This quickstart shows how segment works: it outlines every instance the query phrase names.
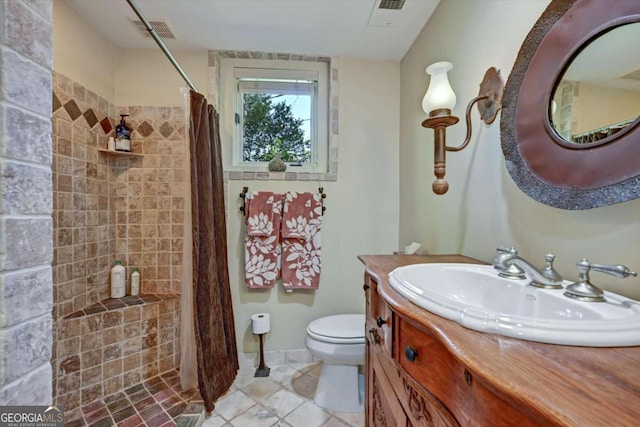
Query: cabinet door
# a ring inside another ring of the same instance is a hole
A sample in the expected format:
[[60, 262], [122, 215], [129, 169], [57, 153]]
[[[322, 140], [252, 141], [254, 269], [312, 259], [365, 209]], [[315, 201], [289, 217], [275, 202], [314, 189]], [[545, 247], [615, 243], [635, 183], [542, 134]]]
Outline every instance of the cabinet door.
[[371, 427], [410, 427], [408, 419], [401, 406], [391, 385], [378, 361], [374, 351], [369, 351], [368, 357], [367, 374], [367, 425]]

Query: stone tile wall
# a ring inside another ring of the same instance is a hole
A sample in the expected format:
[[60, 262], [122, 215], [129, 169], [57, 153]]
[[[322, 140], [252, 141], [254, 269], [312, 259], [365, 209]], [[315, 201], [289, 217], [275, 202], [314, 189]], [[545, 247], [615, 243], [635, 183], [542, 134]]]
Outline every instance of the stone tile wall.
[[118, 107], [116, 114], [130, 114], [126, 121], [132, 130], [132, 151], [145, 154], [143, 158], [133, 158], [115, 157], [114, 171], [115, 197], [112, 211], [115, 211], [115, 258], [123, 259], [123, 264], [130, 266], [140, 266], [143, 293], [179, 293], [181, 285], [184, 226], [184, 195], [187, 190], [186, 171], [187, 148], [184, 111], [181, 107]]
[[145, 303], [110, 310], [106, 309], [100, 312], [77, 317], [61, 319], [58, 323], [57, 362], [57, 389], [56, 404], [63, 405], [68, 415], [81, 406], [114, 394], [163, 372], [174, 369], [179, 364], [179, 295], [144, 295]]
[[[179, 294], [181, 285], [185, 179], [186, 143], [184, 109], [165, 107], [116, 107], [81, 85], [54, 71], [52, 104], [53, 144], [54, 244], [53, 277], [55, 300], [54, 307], [53, 390], [57, 403], [65, 403], [65, 409], [73, 409], [92, 396], [106, 396], [119, 386], [129, 386], [134, 379], [157, 374], [160, 367], [172, 370], [175, 352], [156, 361], [155, 374], [147, 357], [136, 365], [129, 356], [126, 369], [114, 376], [104, 376], [106, 362], [111, 367], [116, 363], [111, 359], [82, 359], [82, 340], [68, 335], [69, 325], [85, 320], [66, 320], [62, 318], [85, 309], [89, 313], [110, 295], [110, 269], [118, 258], [127, 268], [128, 279], [134, 266], [139, 266], [141, 274], [141, 292], [145, 294]], [[123, 156], [103, 151], [119, 119], [119, 114], [129, 114], [127, 124], [132, 130], [132, 151], [140, 156]], [[103, 371], [100, 394], [93, 374], [81, 375], [86, 368], [95, 369], [96, 362]], [[70, 360], [78, 360], [80, 364], [70, 377], [66, 367]], [[178, 317], [172, 315], [176, 328], [172, 342], [177, 334]], [[105, 340], [109, 331], [101, 331]], [[160, 311], [159, 316], [173, 313]], [[89, 384], [91, 389], [82, 394]], [[77, 393], [71, 391], [74, 386], [78, 389]], [[126, 376], [132, 370], [138, 373]]]
[[54, 318], [58, 319], [108, 297], [109, 293], [109, 271], [114, 262], [113, 255], [115, 247], [115, 214], [110, 207], [116, 193], [115, 176], [111, 158], [98, 152], [98, 148], [106, 146], [107, 136], [112, 130], [114, 108], [107, 101], [60, 74], [53, 72], [53, 136], [54, 252], [54, 275], [55, 303]]
[[51, 403], [52, 390], [51, 385], [52, 309], [52, 242], [51, 135], [52, 4], [50, 0], [31, 1], [5, 0], [0, 3], [0, 338], [0, 405], [47, 405]]

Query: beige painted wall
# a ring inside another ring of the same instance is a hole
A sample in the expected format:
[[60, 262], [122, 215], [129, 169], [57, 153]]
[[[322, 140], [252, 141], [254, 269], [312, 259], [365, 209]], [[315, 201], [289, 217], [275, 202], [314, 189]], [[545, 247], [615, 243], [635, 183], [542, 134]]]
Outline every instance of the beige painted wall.
[[53, 26], [54, 70], [79, 83], [110, 102], [114, 102], [115, 90], [115, 71], [116, 49], [101, 35], [97, 32], [63, 0], [53, 0]]
[[[122, 49], [118, 51], [116, 61], [115, 84], [115, 105], [124, 105], [183, 106], [183, 99], [179, 88], [187, 86], [177, 71], [153, 41], [148, 42], [153, 44], [150, 49]], [[208, 53], [205, 49], [201, 51], [176, 51], [172, 53], [190, 79], [201, 93], [206, 93], [208, 66]]]
[[287, 294], [279, 287], [264, 291], [248, 290], [244, 283], [243, 217], [238, 209], [242, 202], [237, 196], [245, 185], [250, 189], [283, 192], [288, 190], [317, 191], [318, 182], [264, 181], [229, 181], [227, 206], [229, 213], [227, 222], [229, 241], [230, 273], [239, 352], [257, 352], [257, 340], [250, 331], [250, 315], [259, 312], [270, 312], [273, 327], [266, 339], [266, 350], [304, 349], [305, 328], [312, 319], [331, 314], [364, 312], [363, 267], [357, 259], [358, 254], [388, 254], [397, 249], [398, 235], [398, 213], [399, 63], [341, 58], [339, 74], [340, 124], [339, 173], [337, 182], [319, 182], [327, 195], [325, 202], [327, 210], [323, 219], [322, 252], [323, 267], [319, 289], [315, 291], [296, 291]]
[[573, 101], [572, 116], [572, 120], [576, 125], [575, 129], [572, 128], [572, 132], [576, 134], [593, 130], [605, 126], [636, 118], [640, 113], [640, 91], [627, 90], [595, 86], [581, 83], [579, 86], [579, 96], [574, 96]]
[[[77, 82], [116, 105], [126, 105], [183, 106], [183, 99], [180, 93], [180, 88], [186, 85], [176, 70], [152, 40], [149, 40], [149, 49], [117, 49], [103, 36], [93, 28], [63, 0], [53, 0], [54, 70]], [[180, 65], [201, 92], [206, 93], [208, 66], [208, 54], [206, 50], [194, 51], [172, 52]]]
[[[460, 153], [447, 153], [447, 175], [451, 190], [444, 196], [435, 196], [431, 190], [433, 163], [433, 132], [419, 126], [424, 117], [420, 104], [428, 83], [424, 70], [429, 64], [441, 60], [448, 60], [455, 64], [449, 78], [459, 101], [453, 113], [462, 117], [467, 101], [477, 95], [479, 82], [489, 66], [500, 68], [505, 81], [516, 58], [520, 45], [531, 27], [548, 4], [548, 0], [498, 0], [468, 1], [443, 0], [401, 63], [400, 176], [400, 246], [407, 245], [412, 239], [421, 242], [429, 253], [461, 253], [489, 262], [500, 244], [515, 245], [524, 257], [542, 266], [544, 253], [551, 251], [557, 255], [557, 269], [568, 279], [577, 279], [575, 264], [582, 256], [599, 263], [623, 263], [636, 270], [640, 269], [640, 222], [637, 214], [640, 209], [640, 200], [584, 211], [566, 211], [539, 204], [519, 190], [506, 170], [500, 146], [500, 125], [497, 121], [492, 126], [478, 125], [477, 111], [474, 111], [474, 133], [470, 146]], [[636, 299], [640, 298], [640, 278], [622, 280], [594, 272], [593, 282], [607, 289], [625, 294]], [[457, 145], [464, 138], [465, 126], [460, 124], [448, 129], [447, 135], [448, 145]]]

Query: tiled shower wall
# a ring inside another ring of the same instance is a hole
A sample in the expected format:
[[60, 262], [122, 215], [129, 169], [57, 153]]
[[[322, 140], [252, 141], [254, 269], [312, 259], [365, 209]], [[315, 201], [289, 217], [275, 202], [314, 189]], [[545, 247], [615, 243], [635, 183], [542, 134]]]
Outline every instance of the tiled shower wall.
[[[95, 304], [109, 298], [109, 270], [117, 258], [123, 261], [129, 278], [133, 265], [140, 268], [142, 294], [180, 294], [183, 246], [186, 139], [183, 108], [159, 107], [116, 107], [67, 77], [53, 72], [53, 118], [54, 253], [53, 268], [54, 292], [54, 345], [52, 363], [54, 371], [54, 396], [60, 396], [67, 409], [114, 392], [138, 379], [144, 379], [175, 366], [177, 361], [178, 311], [177, 299], [165, 303], [144, 301], [142, 306], [117, 309], [115, 314], [121, 321], [103, 324], [103, 314], [96, 315], [94, 310], [113, 309], [114, 304]], [[118, 114], [130, 114], [126, 122], [132, 130], [132, 151], [141, 156], [123, 156], [103, 152], [119, 118]], [[142, 310], [142, 316], [128, 325], [122, 314]], [[83, 309], [84, 318], [63, 319]], [[147, 338], [156, 332], [162, 334], [162, 340]], [[162, 320], [162, 332], [157, 329]]]
[[115, 212], [110, 211], [110, 203], [115, 196], [114, 174], [110, 164], [110, 158], [98, 152], [98, 148], [106, 145], [107, 135], [113, 128], [109, 117], [113, 115], [113, 107], [106, 101], [58, 73], [53, 72], [53, 130], [52, 137], [54, 158], [53, 167], [54, 209], [54, 317], [58, 319], [108, 297], [109, 291], [109, 270], [113, 261], [113, 252], [115, 248]]

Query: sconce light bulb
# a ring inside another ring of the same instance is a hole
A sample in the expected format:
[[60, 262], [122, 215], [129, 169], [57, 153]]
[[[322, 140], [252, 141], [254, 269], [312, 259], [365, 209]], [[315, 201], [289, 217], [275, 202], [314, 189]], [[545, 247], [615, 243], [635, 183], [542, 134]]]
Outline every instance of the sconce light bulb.
[[447, 72], [454, 67], [450, 62], [442, 61], [433, 64], [426, 68], [426, 73], [431, 76], [429, 86], [422, 102], [422, 108], [427, 115], [432, 111], [440, 109], [446, 109], [453, 110], [456, 104], [456, 97], [455, 93], [451, 87], [448, 78]]

